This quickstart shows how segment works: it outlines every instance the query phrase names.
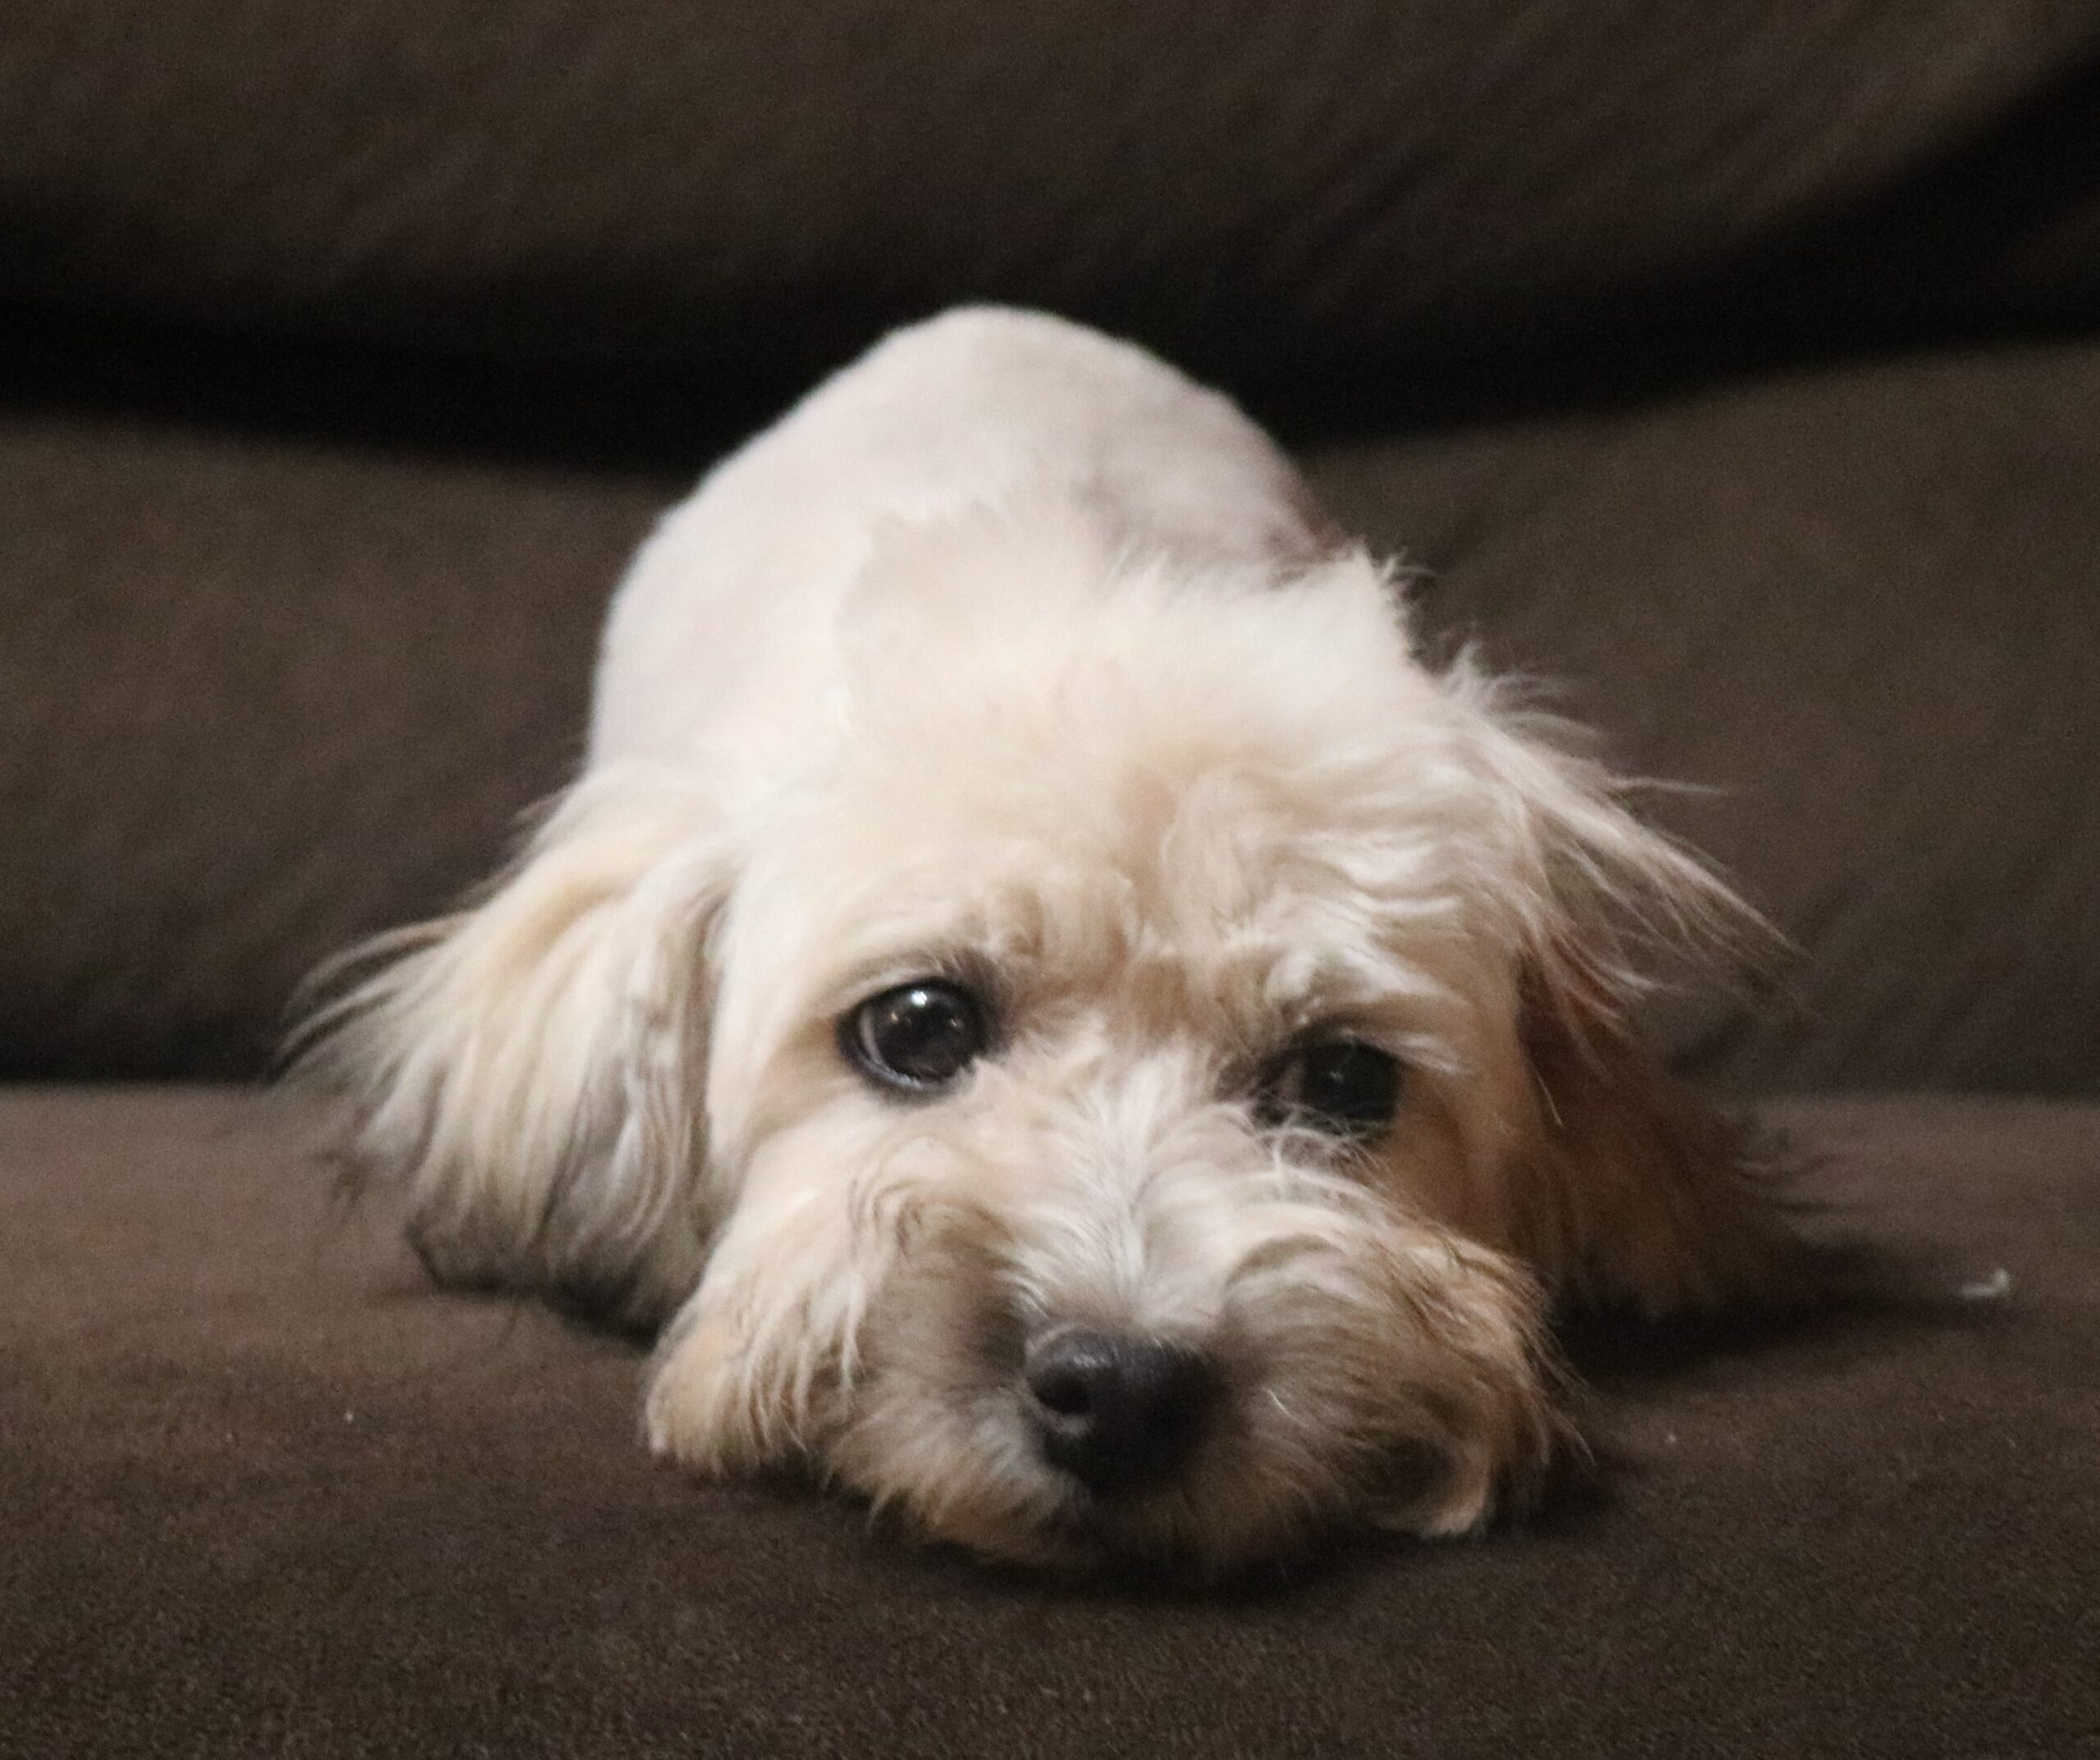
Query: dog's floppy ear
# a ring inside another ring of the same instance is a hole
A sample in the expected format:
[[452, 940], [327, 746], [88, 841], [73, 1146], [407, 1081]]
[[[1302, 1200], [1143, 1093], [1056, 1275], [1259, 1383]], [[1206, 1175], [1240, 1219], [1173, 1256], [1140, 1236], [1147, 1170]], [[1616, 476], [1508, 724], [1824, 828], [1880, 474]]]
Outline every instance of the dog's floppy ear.
[[1521, 1033], [1533, 1081], [1536, 1117], [1514, 1170], [1522, 1247], [1557, 1293], [1577, 1302], [1631, 1308], [1649, 1316], [1777, 1296], [1789, 1284], [1788, 1261], [1769, 1188], [1769, 1148], [1751, 1124], [1725, 1114], [1672, 1076], [1625, 1018], [1622, 1005], [1550, 993], [1542, 981], [1528, 977]]
[[435, 1277], [447, 1284], [531, 1289], [606, 1320], [641, 1327], [658, 1322], [692, 1291], [703, 1262], [699, 1187], [705, 1135], [699, 1105], [707, 1023], [709, 931], [730, 886], [731, 864], [714, 816], [691, 788], [623, 766], [590, 774], [564, 797], [510, 869], [468, 910], [383, 938], [345, 962], [352, 971], [386, 962], [311, 1019], [294, 1071], [345, 1095], [350, 1120], [340, 1154], [351, 1188], [397, 1188], [409, 1207], [410, 1238]]
[[1565, 724], [1508, 708], [1496, 686], [1463, 659], [1443, 682], [1469, 723], [1477, 764], [1500, 801], [1514, 874], [1508, 891], [1519, 974], [1518, 1041], [1530, 1078], [1529, 1118], [1505, 1171], [1510, 1242], [1566, 1297], [1658, 1314], [1776, 1293], [1787, 1279], [1788, 1261], [1765, 1177], [1766, 1150], [1754, 1128], [1726, 1115], [1676, 1079], [1641, 1035], [1635, 1006], [1650, 987], [1643, 968], [1659, 958], [1742, 976], [1774, 956], [1780, 939], [1701, 859], [1635, 817], [1623, 803], [1623, 784], [1573, 750]]

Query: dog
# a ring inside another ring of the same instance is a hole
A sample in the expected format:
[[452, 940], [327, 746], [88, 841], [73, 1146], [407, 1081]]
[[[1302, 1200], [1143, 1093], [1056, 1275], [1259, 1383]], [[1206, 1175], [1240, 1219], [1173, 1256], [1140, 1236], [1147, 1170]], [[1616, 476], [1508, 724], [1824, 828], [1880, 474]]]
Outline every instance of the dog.
[[1280, 449], [1232, 404], [1135, 347], [1044, 314], [973, 308], [895, 332], [717, 467], [646, 541], [611, 604], [582, 769], [508, 871], [462, 913], [387, 939], [318, 1021], [309, 1063], [348, 1096], [345, 1152], [357, 1179], [404, 1196], [413, 1242], [441, 1283], [532, 1292], [655, 1334], [644, 1425], [656, 1453], [709, 1475], [796, 1464], [986, 1558], [1064, 1567], [1176, 1561], [1212, 1573], [1278, 1557], [1351, 1525], [1440, 1536], [1472, 1531], [1539, 1483], [1566, 1429], [1545, 1315], [1557, 1300], [1668, 1313], [1760, 1293], [1780, 1276], [1784, 1249], [1741, 1132], [1668, 1076], [1632, 1024], [1645, 964], [1659, 949], [1739, 952], [1757, 920], [1703, 861], [1632, 814], [1624, 787], [1466, 656], [1433, 667], [1417, 651], [1396, 571], [1339, 539]]

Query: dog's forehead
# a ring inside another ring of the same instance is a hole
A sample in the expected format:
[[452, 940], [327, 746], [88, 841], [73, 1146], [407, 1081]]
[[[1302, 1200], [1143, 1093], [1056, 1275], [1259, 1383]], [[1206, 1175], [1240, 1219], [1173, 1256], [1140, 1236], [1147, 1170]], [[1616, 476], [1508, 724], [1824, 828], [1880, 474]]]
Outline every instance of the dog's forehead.
[[1052, 730], [1013, 711], [959, 720], [949, 741], [861, 751], [833, 788], [812, 798], [788, 867], [816, 911], [806, 927], [847, 984], [936, 959], [966, 958], [1039, 989], [1117, 993], [1149, 1012], [1182, 1015], [1217, 1007], [1267, 1019], [1301, 1010], [1347, 1009], [1415, 984], [1461, 916], [1463, 863], [1438, 789], [1418, 776], [1408, 741], [1367, 737], [1359, 727], [1300, 726], [1301, 738], [1253, 738], [1222, 700], [1208, 716], [1115, 726], [1098, 718], [1071, 723], [1048, 751]]
[[1464, 884], [1477, 804], [1443, 695], [1413, 659], [1380, 571], [1359, 557], [1316, 577], [1281, 583], [1178, 578], [1157, 571], [1075, 583], [1031, 553], [993, 559], [1035, 579], [889, 580], [851, 642], [833, 745], [790, 791], [737, 914], [769, 966], [821, 987], [828, 1005], [857, 985], [955, 955], [1048, 984], [1215, 997], [1390, 989], [1395, 945], [1448, 938]]

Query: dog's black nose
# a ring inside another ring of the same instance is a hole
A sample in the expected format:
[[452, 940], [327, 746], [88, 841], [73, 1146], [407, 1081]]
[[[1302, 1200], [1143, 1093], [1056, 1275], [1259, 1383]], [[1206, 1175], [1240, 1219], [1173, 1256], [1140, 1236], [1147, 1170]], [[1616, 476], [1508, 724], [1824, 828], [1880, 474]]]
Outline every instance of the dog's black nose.
[[1121, 1490], [1163, 1479], [1183, 1462], [1197, 1439], [1217, 1392], [1216, 1375], [1201, 1355], [1188, 1347], [1153, 1339], [1068, 1326], [1038, 1340], [1026, 1352], [1024, 1376], [1043, 1454], [1048, 1461], [1098, 1492]]

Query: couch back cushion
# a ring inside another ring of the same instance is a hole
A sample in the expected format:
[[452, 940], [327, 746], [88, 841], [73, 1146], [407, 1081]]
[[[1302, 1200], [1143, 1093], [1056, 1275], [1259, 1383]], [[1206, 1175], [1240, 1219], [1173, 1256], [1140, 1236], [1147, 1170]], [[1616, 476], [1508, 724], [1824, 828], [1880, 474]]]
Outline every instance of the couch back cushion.
[[[1708, 1002], [1672, 1015], [1678, 1050], [1706, 1071], [1761, 1087], [1924, 1084], [2072, 1091], [2100, 1087], [2100, 352], [2062, 344], [1764, 376], [1625, 406], [1404, 430], [1308, 449], [1312, 476], [1346, 524], [1434, 571], [1418, 613], [1434, 645], [1477, 636], [1492, 663], [1559, 680], [1624, 766], [1713, 791], [1655, 796], [1655, 814], [1718, 855], [1802, 946], [1789, 1006], [1762, 1012]], [[302, 971], [357, 936], [441, 910], [501, 859], [522, 811], [564, 782], [579, 751], [597, 621], [628, 551], [724, 435], [696, 420], [655, 464], [620, 449], [535, 455], [526, 439], [596, 431], [604, 404], [549, 397], [536, 408], [417, 367], [285, 376], [276, 420], [210, 404], [193, 381], [226, 386], [244, 370], [231, 353], [185, 367], [176, 408], [73, 404], [0, 415], [0, 1072], [18, 1075], [239, 1074], [263, 1068]], [[448, 445], [427, 421], [381, 443], [351, 418], [409, 408], [478, 410], [476, 434]], [[134, 354], [107, 366], [135, 388], [161, 369]]]

